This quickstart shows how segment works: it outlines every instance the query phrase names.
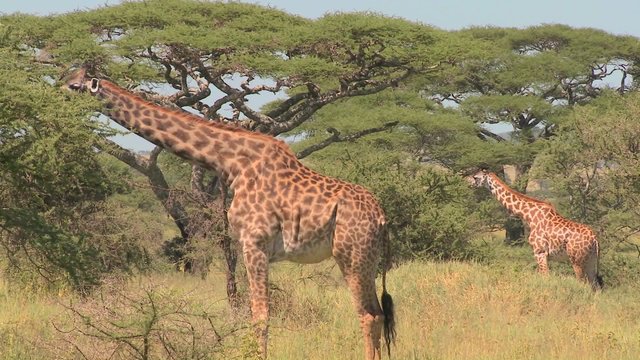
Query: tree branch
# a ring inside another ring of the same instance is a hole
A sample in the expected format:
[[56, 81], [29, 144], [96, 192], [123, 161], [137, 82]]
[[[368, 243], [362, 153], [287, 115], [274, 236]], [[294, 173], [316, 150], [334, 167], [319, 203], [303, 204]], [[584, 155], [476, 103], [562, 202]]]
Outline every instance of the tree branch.
[[397, 121], [387, 123], [380, 127], [371, 128], [363, 130], [344, 136], [340, 136], [340, 132], [334, 128], [328, 128], [327, 132], [331, 133], [330, 137], [319, 143], [310, 146], [297, 153], [296, 155], [298, 159], [302, 159], [315, 152], [325, 148], [333, 143], [351, 141], [355, 140], [366, 135], [387, 130], [395, 126], [400, 122]]
[[301, 93], [293, 95], [281, 103], [273, 110], [267, 113], [267, 116], [274, 118], [281, 116], [285, 112], [293, 106], [302, 101], [310, 97], [309, 92], [304, 92], [306, 93]]
[[[480, 138], [484, 140], [488, 137], [500, 142], [507, 140], [502, 137], [496, 134], [485, 129], [481, 129], [483, 128], [479, 129], [479, 134]], [[484, 136], [485, 138], [481, 137]]]
[[129, 150], [125, 149], [108, 139], [104, 139], [105, 145], [97, 144], [98, 148], [115, 157], [141, 173], [147, 177], [151, 189], [157, 198], [163, 205], [168, 214], [172, 217], [176, 225], [179, 229], [183, 238], [188, 238], [189, 230], [189, 218], [186, 210], [180, 202], [175, 200], [172, 196], [170, 188], [161, 170], [157, 164], [157, 158], [163, 148], [157, 146], [153, 149], [148, 159]]
[[408, 68], [401, 74], [393, 78], [383, 81], [369, 82], [368, 85], [373, 84], [374, 86], [357, 89], [347, 89], [339, 91], [334, 90], [326, 92], [315, 97], [306, 99], [276, 118], [276, 123], [269, 129], [268, 133], [274, 136], [284, 133], [298, 126], [311, 117], [317, 110], [330, 103], [342, 98], [367, 95], [376, 93], [395, 85], [415, 73], [412, 68]]
[[[230, 86], [222, 79], [222, 76], [216, 76], [214, 77], [208, 77], [208, 80], [215, 86], [227, 95], [226, 100], [218, 105], [220, 106], [226, 102], [229, 101], [248, 118], [261, 124], [271, 124], [274, 122], [272, 118], [268, 116], [255, 111], [247, 106], [244, 100], [244, 96], [255, 93], [247, 90], [241, 91]], [[223, 100], [220, 98], [217, 103]]]

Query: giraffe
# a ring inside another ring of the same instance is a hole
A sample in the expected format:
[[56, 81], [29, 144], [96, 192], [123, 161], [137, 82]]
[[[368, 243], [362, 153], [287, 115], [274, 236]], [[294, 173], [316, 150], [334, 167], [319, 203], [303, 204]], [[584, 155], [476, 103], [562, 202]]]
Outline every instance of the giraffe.
[[[268, 263], [285, 260], [301, 263], [316, 263], [331, 257], [335, 259], [351, 292], [363, 335], [366, 359], [381, 359], [381, 338], [383, 331], [388, 354], [396, 336], [393, 301], [386, 289], [386, 272], [389, 266], [389, 239], [384, 212], [372, 194], [363, 187], [319, 174], [302, 164], [285, 143], [270, 136], [253, 132], [219, 122], [211, 122], [184, 111], [168, 109], [151, 103], [107, 80], [87, 77], [85, 69], [80, 68], [68, 75], [63, 88], [67, 90], [86, 92], [98, 97], [104, 104], [103, 113], [140, 136], [187, 160], [218, 173], [234, 194], [228, 213], [231, 236], [240, 242], [249, 282], [252, 321], [262, 356], [267, 357], [268, 322], [269, 312]], [[382, 290], [381, 303], [377, 300], [375, 279], [381, 255], [386, 260], [382, 270]]]
[[586, 225], [569, 220], [561, 216], [552, 204], [525, 195], [510, 188], [493, 173], [486, 170], [480, 170], [468, 179], [474, 187], [487, 187], [501, 204], [514, 214], [520, 217], [529, 226], [530, 230], [528, 241], [532, 247], [538, 267], [538, 271], [543, 274], [548, 274], [548, 257], [568, 256], [577, 278], [590, 284], [594, 290], [601, 289], [602, 281], [598, 273], [599, 244], [595, 234], [591, 228]]

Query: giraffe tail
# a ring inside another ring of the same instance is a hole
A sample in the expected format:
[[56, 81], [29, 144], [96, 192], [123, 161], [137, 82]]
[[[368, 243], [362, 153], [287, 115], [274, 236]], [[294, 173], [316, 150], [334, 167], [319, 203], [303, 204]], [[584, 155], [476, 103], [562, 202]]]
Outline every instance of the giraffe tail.
[[383, 329], [384, 333], [384, 337], [389, 358], [391, 355], [391, 343], [395, 343], [396, 334], [395, 325], [395, 313], [393, 299], [386, 289], [386, 273], [391, 264], [391, 254], [389, 234], [386, 224], [385, 223], [383, 233], [384, 259], [382, 273], [382, 286], [381, 305], [384, 317]]
[[595, 244], [596, 251], [595, 270], [595, 282], [594, 286], [597, 290], [601, 290], [604, 286], [604, 282], [602, 277], [599, 272], [599, 264], [600, 252], [599, 241], [596, 241]]

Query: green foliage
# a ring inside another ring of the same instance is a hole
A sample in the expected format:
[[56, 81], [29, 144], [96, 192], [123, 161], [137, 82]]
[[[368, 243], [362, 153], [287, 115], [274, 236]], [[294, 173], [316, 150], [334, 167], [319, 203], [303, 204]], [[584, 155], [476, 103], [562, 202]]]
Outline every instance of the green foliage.
[[[565, 191], [570, 190], [569, 195], [573, 203], [570, 208], [575, 209], [582, 218], [586, 217], [586, 209], [590, 207], [593, 217], [598, 218], [608, 211], [632, 205], [634, 200], [626, 201], [623, 197], [632, 195], [636, 189], [637, 162], [635, 154], [640, 130], [635, 119], [638, 109], [638, 96], [634, 93], [625, 98], [613, 94], [590, 105], [576, 108], [564, 121], [562, 126], [565, 131], [559, 136], [550, 141], [539, 159], [540, 174], [552, 175], [557, 188]], [[604, 202], [603, 207], [599, 209], [587, 205], [585, 201], [592, 202], [597, 199]]]
[[4, 169], [3, 174], [3, 181], [23, 190], [32, 192], [35, 196], [28, 205], [41, 210], [76, 202], [81, 198], [98, 200], [104, 198], [107, 193], [117, 190], [116, 185], [107, 183], [91, 147], [96, 138], [84, 123], [67, 121], [68, 119], [86, 114], [90, 103], [80, 101], [72, 104], [57, 90], [39, 80], [35, 80], [17, 64], [17, 59], [9, 57], [0, 69], [0, 75], [8, 78], [0, 92], [0, 141], [3, 145], [0, 149], [0, 160]]
[[[251, 4], [189, 1], [180, 0], [128, 2], [87, 12], [78, 12], [40, 19], [19, 14], [3, 17], [2, 22], [17, 29], [16, 35], [27, 41], [27, 46], [41, 49], [47, 47], [51, 54], [64, 63], [83, 62], [88, 61], [95, 64], [111, 64], [113, 56], [125, 62], [141, 55], [144, 50], [169, 45], [181, 47], [185, 52], [213, 50], [226, 55], [212, 60], [221, 68], [251, 69], [252, 73], [263, 77], [276, 76], [299, 77], [311, 81], [331, 78], [357, 70], [356, 66], [340, 60], [349, 58], [354, 52], [366, 51], [371, 58], [382, 55], [391, 57], [399, 64], [409, 63], [426, 64], [434, 61], [432, 51], [428, 51], [434, 43], [442, 42], [443, 32], [427, 26], [370, 13], [329, 14], [315, 22], [274, 9]], [[144, 74], [143, 66], [159, 69], [157, 64], [132, 62], [140, 71], [136, 75]], [[129, 69], [129, 76], [135, 73]]]
[[[127, 169], [102, 163], [95, 148], [99, 127], [98, 123], [77, 121], [96, 105], [82, 96], [70, 101], [68, 95], [51, 86], [46, 80], [51, 71], [43, 67], [33, 66], [30, 60], [9, 43], [0, 49], [0, 74], [5, 80], [0, 92], [0, 197], [3, 201], [0, 207], [0, 238], [8, 272], [14, 280], [23, 280], [23, 284], [38, 284], [36, 273], [50, 281], [46, 286], [63, 286], [67, 284], [77, 289], [83, 289], [96, 283], [103, 273], [130, 268], [132, 256], [139, 259], [143, 256], [129, 241], [100, 244], [94, 240], [96, 234], [108, 235], [108, 226], [91, 228], [87, 224], [95, 220], [96, 214], [105, 210], [104, 203], [110, 195], [128, 190], [126, 181], [128, 174]], [[92, 224], [96, 226], [101, 222], [97, 221]], [[125, 261], [113, 260], [117, 257]]]
[[409, 176], [400, 172], [390, 173], [375, 181], [376, 186], [373, 190], [380, 198], [388, 215], [391, 231], [395, 236], [396, 252], [397, 256], [402, 259], [433, 257], [438, 258], [459, 258], [465, 256], [464, 249], [474, 226], [473, 218], [467, 206], [468, 192], [464, 184], [456, 177], [428, 170], [421, 174], [416, 174]]
[[[457, 35], [470, 38], [470, 44], [477, 52], [469, 51], [467, 56], [460, 59], [457, 67], [436, 73], [419, 81], [427, 96], [440, 101], [448, 100], [460, 105], [462, 111], [478, 123], [502, 123], [512, 125], [515, 131], [513, 138], [519, 141], [532, 142], [541, 137], [546, 138], [554, 134], [555, 119], [569, 106], [588, 102], [605, 93], [604, 89], [620, 87], [620, 91], [635, 86], [633, 81], [629, 81], [628, 75], [635, 73], [634, 67], [640, 46], [637, 38], [613, 35], [594, 29], [575, 29], [562, 25], [543, 25], [524, 29], [510, 29], [486, 27], [474, 27], [460, 31]], [[619, 74], [624, 74], [625, 83], [618, 85], [610, 81]]]
[[394, 248], [394, 256], [401, 261], [413, 258], [461, 258], [467, 256], [464, 247], [478, 224], [473, 212], [475, 205], [470, 202], [471, 188], [460, 178], [443, 170], [406, 161], [393, 162], [378, 155], [367, 157], [359, 156], [354, 158], [348, 153], [331, 164], [322, 163], [313, 167], [319, 168], [324, 172], [349, 181], [364, 185], [376, 195], [385, 210]]
[[535, 97], [520, 97], [509, 95], [495, 95], [491, 96], [474, 96], [464, 101], [461, 106], [461, 110], [473, 118], [482, 119], [486, 122], [496, 123], [501, 121], [506, 122], [511, 122], [513, 118], [514, 114], [519, 114], [527, 112], [531, 112], [535, 113], [537, 117], [549, 118], [553, 113], [554, 107], [543, 99]]
[[[333, 56], [331, 45], [339, 48], [350, 49], [365, 48], [372, 45], [376, 55], [392, 58], [401, 63], [410, 63], [416, 60], [428, 64], [433, 62], [434, 56], [428, 51], [436, 44], [444, 40], [444, 33], [434, 28], [416, 23], [412, 23], [400, 18], [393, 18], [373, 13], [336, 13], [326, 15], [318, 20], [314, 27], [314, 32], [307, 38], [301, 39], [303, 43], [321, 46], [325, 50], [324, 54]], [[341, 56], [350, 56], [350, 53], [342, 53]], [[421, 59], [411, 59], [417, 56]]]
[[95, 249], [82, 238], [68, 234], [50, 224], [41, 216], [33, 210], [23, 209], [0, 209], [0, 227], [3, 231], [2, 241], [3, 246], [13, 265], [9, 270], [10, 274], [14, 272], [14, 280], [18, 276], [25, 280], [34, 280], [25, 278], [25, 274], [20, 274], [21, 266], [15, 266], [19, 259], [16, 253], [23, 249], [28, 249], [44, 259], [46, 264], [40, 265], [38, 260], [30, 258], [28, 252], [24, 254], [31, 263], [27, 265], [35, 266], [37, 270], [46, 274], [47, 265], [52, 266], [57, 270], [61, 270], [67, 282], [76, 287], [82, 287], [94, 284], [97, 279], [99, 268], [95, 267], [93, 263], [96, 253]]

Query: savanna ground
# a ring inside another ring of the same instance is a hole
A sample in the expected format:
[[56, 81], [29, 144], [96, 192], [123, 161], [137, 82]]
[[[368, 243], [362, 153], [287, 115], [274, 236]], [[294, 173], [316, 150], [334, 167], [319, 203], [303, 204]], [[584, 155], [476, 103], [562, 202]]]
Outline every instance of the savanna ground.
[[[637, 288], [621, 285], [596, 293], [571, 277], [569, 264], [552, 263], [553, 275], [547, 278], [536, 274], [529, 247], [504, 246], [497, 237], [479, 241], [479, 246], [492, 249], [486, 261], [470, 263], [456, 262], [411, 262], [400, 265], [389, 273], [389, 290], [396, 302], [398, 339], [391, 355], [396, 359], [634, 359], [640, 351], [640, 309], [637, 305]], [[32, 291], [16, 289], [5, 282], [0, 287], [0, 344], [3, 359], [59, 359], [200, 358], [239, 359], [256, 357], [256, 347], [249, 328], [249, 317], [246, 304], [233, 313], [225, 300], [224, 274], [213, 271], [206, 280], [168, 271], [162, 274], [141, 275], [126, 281], [115, 281], [85, 299], [65, 293], [43, 295]], [[272, 315], [269, 350], [271, 359], [355, 359], [364, 357], [361, 336], [348, 292], [332, 260], [320, 264], [303, 266], [287, 263], [273, 264], [272, 269]]]

